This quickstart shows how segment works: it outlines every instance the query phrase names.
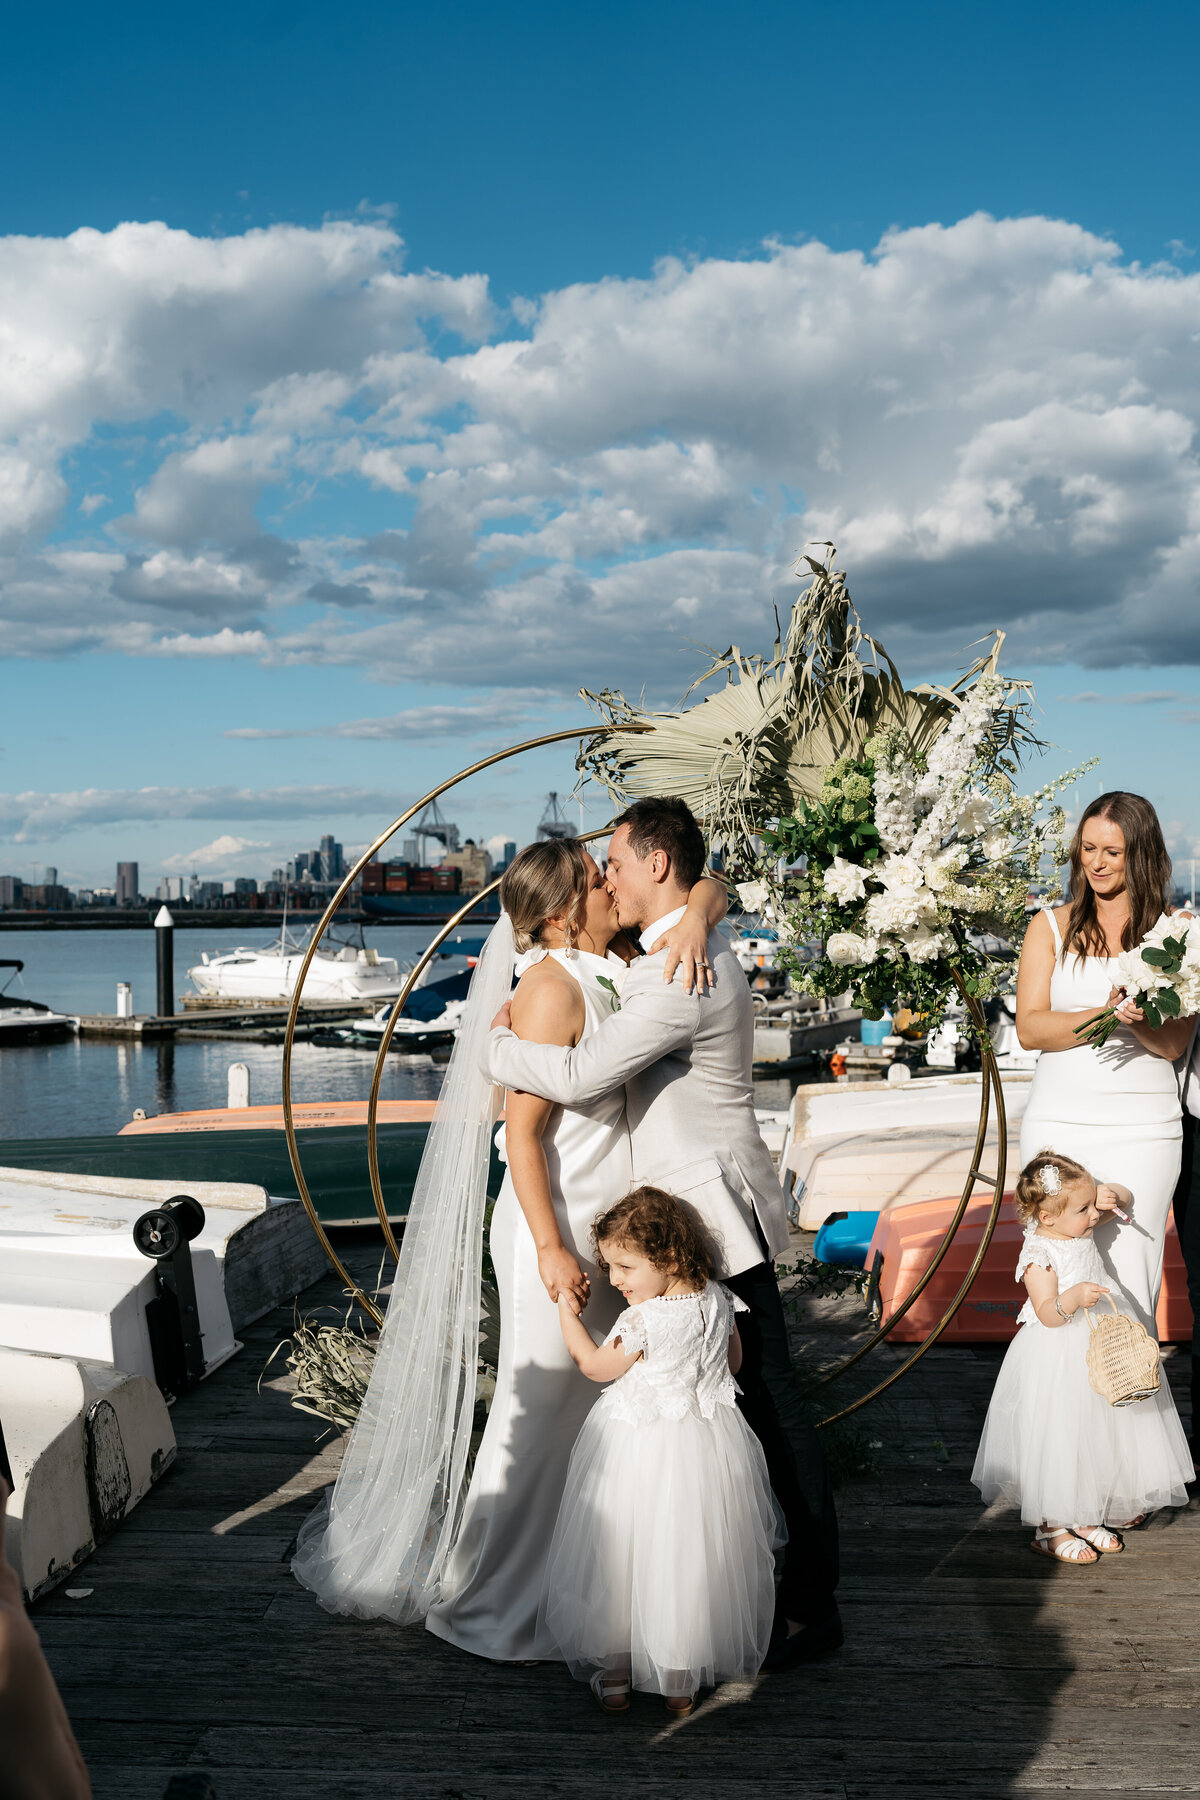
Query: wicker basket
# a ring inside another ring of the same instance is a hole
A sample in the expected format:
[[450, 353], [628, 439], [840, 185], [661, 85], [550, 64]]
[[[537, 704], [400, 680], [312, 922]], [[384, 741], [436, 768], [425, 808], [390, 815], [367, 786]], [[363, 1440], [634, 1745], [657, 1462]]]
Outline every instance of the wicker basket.
[[1110, 1297], [1106, 1296], [1112, 1311], [1097, 1320], [1092, 1309], [1086, 1311], [1090, 1330], [1087, 1363], [1090, 1386], [1114, 1407], [1132, 1404], [1157, 1392], [1160, 1385], [1160, 1349], [1140, 1322], [1120, 1312]]

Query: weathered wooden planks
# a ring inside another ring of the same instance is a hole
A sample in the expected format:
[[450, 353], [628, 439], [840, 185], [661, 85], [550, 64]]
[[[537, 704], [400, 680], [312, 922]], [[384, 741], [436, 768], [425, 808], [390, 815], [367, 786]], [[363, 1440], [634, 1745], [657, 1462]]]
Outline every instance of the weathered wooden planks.
[[[80, 1601], [55, 1592], [34, 1613], [92, 1771], [96, 1800], [158, 1800], [174, 1769], [211, 1769], [220, 1800], [519, 1800], [666, 1800], [687, 1792], [690, 1800], [881, 1800], [974, 1790], [978, 1796], [1200, 1793], [1200, 1747], [1194, 1697], [1200, 1681], [1200, 1515], [1190, 1509], [1131, 1536], [1125, 1555], [1076, 1572], [1033, 1557], [1016, 1522], [982, 1509], [967, 1479], [999, 1352], [937, 1349], [863, 1423], [877, 1468], [842, 1489], [847, 1649], [828, 1663], [718, 1692], [685, 1723], [669, 1725], [656, 1703], [640, 1698], [627, 1719], [605, 1720], [561, 1668], [496, 1667], [461, 1655], [420, 1630], [331, 1618], [291, 1579], [286, 1558], [297, 1528], [336, 1469], [339, 1449], [317, 1422], [291, 1410], [276, 1368], [255, 1391], [265, 1358], [291, 1325], [290, 1306], [246, 1330], [246, 1350], [173, 1408], [181, 1455], [175, 1469], [70, 1584], [95, 1590]], [[807, 1302], [801, 1333], [827, 1359], [859, 1329], [849, 1303]], [[373, 1279], [379, 1252], [361, 1247], [348, 1253], [356, 1276]], [[332, 1278], [304, 1297], [308, 1305], [339, 1298]]]

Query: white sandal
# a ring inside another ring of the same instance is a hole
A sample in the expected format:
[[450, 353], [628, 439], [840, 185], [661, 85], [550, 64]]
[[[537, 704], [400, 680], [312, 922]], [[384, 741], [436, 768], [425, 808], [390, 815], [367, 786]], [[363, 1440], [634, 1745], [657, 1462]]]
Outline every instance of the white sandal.
[[1097, 1553], [1067, 1526], [1048, 1530], [1036, 1529], [1030, 1548], [1035, 1552], [1073, 1566], [1083, 1566], [1093, 1564], [1099, 1560]]
[[602, 1711], [610, 1715], [623, 1714], [630, 1710], [631, 1681], [628, 1677], [608, 1675], [602, 1671], [596, 1671], [589, 1680], [590, 1689]]
[[1074, 1533], [1080, 1539], [1090, 1544], [1094, 1549], [1102, 1554], [1117, 1553], [1123, 1551], [1125, 1547], [1120, 1537], [1106, 1526], [1102, 1525], [1090, 1528], [1074, 1527]]

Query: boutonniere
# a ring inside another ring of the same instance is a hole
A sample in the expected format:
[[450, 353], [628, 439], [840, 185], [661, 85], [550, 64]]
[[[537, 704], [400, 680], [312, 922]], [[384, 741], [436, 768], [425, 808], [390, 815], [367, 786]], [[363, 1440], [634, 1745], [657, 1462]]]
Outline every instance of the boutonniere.
[[608, 977], [601, 975], [596, 977], [597, 983], [609, 993], [610, 1009], [614, 1012], [621, 1010], [621, 1003], [617, 989], [613, 981]]

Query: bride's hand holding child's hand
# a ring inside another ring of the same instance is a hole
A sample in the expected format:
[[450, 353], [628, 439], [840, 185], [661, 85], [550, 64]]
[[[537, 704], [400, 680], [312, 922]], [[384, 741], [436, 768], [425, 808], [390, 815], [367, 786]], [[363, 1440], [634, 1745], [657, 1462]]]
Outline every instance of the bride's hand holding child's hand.
[[580, 1309], [588, 1302], [591, 1281], [568, 1249], [560, 1244], [538, 1250], [538, 1273], [552, 1301], [558, 1301], [565, 1293], [578, 1301]]

